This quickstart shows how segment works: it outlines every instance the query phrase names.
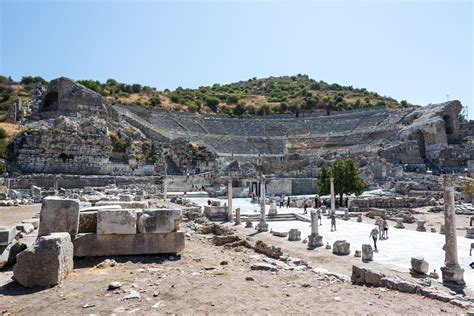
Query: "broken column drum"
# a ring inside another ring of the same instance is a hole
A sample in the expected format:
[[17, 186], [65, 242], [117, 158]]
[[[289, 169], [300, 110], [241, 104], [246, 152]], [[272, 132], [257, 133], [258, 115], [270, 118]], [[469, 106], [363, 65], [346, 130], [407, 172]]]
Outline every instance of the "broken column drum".
[[458, 261], [457, 248], [457, 241], [455, 217], [454, 196], [454, 178], [451, 176], [444, 176], [444, 197], [445, 219], [445, 266], [441, 268], [443, 282], [452, 283], [463, 285], [465, 284], [463, 277], [464, 269], [461, 268]]

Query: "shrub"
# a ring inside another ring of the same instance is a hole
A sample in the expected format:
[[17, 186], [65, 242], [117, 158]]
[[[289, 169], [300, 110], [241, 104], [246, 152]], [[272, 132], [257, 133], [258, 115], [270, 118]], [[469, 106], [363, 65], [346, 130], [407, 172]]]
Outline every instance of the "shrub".
[[5, 129], [1, 127], [0, 128], [0, 140], [2, 140], [6, 138], [7, 137], [7, 133]]
[[214, 113], [217, 112], [217, 107], [219, 103], [219, 99], [215, 97], [211, 96], [207, 96], [205, 101], [207, 105]]
[[402, 107], [407, 107], [408, 106], [408, 102], [406, 100], [402, 100], [400, 103]]
[[101, 87], [101, 86], [99, 81], [87, 80], [78, 80], [77, 82], [86, 87], [96, 92], [100, 92], [99, 91]]
[[161, 104], [161, 101], [159, 97], [153, 97], [151, 98], [150, 99], [150, 105], [154, 107]]
[[0, 175], [4, 175], [6, 171], [6, 165], [4, 164], [0, 164]]
[[34, 76], [36, 77], [30, 76], [23, 76], [21, 80], [21, 84], [25, 84], [26, 85], [31, 84], [40, 83], [44, 85], [48, 84], [47, 83], [47, 81], [41, 77], [39, 76]]

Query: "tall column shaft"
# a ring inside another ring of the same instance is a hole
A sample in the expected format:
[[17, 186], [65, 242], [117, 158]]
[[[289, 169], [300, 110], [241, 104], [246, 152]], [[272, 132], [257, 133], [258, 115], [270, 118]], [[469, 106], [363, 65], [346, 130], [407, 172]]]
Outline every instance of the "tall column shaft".
[[265, 217], [265, 177], [262, 176], [261, 181], [261, 189], [260, 187], [261, 198], [260, 203], [261, 201], [261, 218], [264, 219]]
[[311, 234], [316, 235], [320, 234], [319, 233], [318, 218], [316, 211], [317, 210], [312, 210], [311, 213]]
[[232, 181], [231, 179], [228, 183], [228, 203], [227, 220], [230, 221], [232, 220], [232, 198], [233, 200], [232, 191]]
[[453, 283], [461, 285], [465, 284], [463, 276], [464, 270], [459, 265], [457, 251], [457, 240], [456, 229], [454, 197], [454, 176], [444, 176], [444, 193], [445, 225], [445, 266], [441, 268], [443, 282]]
[[332, 176], [330, 179], [330, 184], [331, 202], [331, 212], [334, 212], [335, 210], [335, 196], [334, 183], [334, 179]]
[[447, 176], [444, 180], [444, 198], [445, 220], [445, 241], [446, 245], [445, 258], [445, 266], [454, 265], [458, 265], [457, 245], [456, 224], [455, 218], [454, 197], [454, 190], [453, 181], [451, 177]]

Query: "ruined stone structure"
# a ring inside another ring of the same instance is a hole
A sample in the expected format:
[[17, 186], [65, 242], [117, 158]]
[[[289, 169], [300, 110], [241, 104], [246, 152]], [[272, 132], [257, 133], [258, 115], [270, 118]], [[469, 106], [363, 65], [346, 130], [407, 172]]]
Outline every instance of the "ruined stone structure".
[[[464, 140], [473, 132], [472, 123], [463, 122], [459, 114], [462, 108], [458, 100], [445, 103], [397, 110], [377, 109], [333, 113], [329, 116], [314, 116], [307, 118], [293, 118], [273, 116], [269, 118], [231, 118], [223, 116], [160, 111], [127, 106], [114, 106], [118, 113], [128, 122], [138, 128], [146, 131], [147, 136], [166, 143], [180, 142], [183, 147], [201, 148], [201, 154], [194, 155], [194, 165], [202, 170], [210, 171], [218, 175], [230, 175], [240, 180], [239, 185], [247, 187], [258, 195], [258, 184], [257, 159], [263, 159], [263, 173], [268, 175], [267, 192], [274, 195], [313, 194], [317, 189], [314, 179], [321, 165], [330, 163], [333, 159], [350, 157], [354, 158], [363, 171], [362, 175], [370, 185], [381, 185], [392, 179], [402, 179], [406, 171], [424, 172], [429, 169], [436, 173], [453, 172], [464, 172], [474, 158], [474, 146]], [[189, 159], [175, 147], [168, 152], [173, 162], [184, 161], [189, 167]]]
[[[97, 181], [96, 176], [113, 177], [103, 185], [117, 183], [114, 177], [123, 176], [150, 177], [148, 181], [162, 187], [164, 170], [164, 162], [158, 152], [160, 150], [141, 131], [122, 120], [113, 107], [103, 98], [98, 94], [67, 78], [60, 78], [50, 82], [46, 93], [39, 99], [40, 105], [39, 110], [31, 115], [25, 126], [25, 131], [16, 139], [14, 148], [16, 163], [11, 169], [21, 174], [16, 178], [21, 183], [22, 174], [34, 174], [34, 177], [28, 176], [27, 182], [44, 187], [44, 182], [58, 174], [65, 175], [81, 175], [81, 181], [75, 183], [76, 187], [81, 187], [95, 185]], [[66, 181], [65, 187], [72, 187], [67, 185], [71, 181]], [[143, 177], [134, 181], [144, 181]]]
[[162, 111], [135, 106], [111, 105], [98, 94], [67, 78], [59, 78], [50, 82], [46, 91], [34, 98], [40, 107], [29, 114], [24, 133], [15, 140], [15, 161], [9, 168], [13, 175], [12, 188], [22, 188], [25, 182], [43, 187], [47, 183], [55, 182], [56, 175], [72, 177], [80, 175], [79, 180], [65, 181], [60, 186], [94, 186], [98, 184], [97, 176], [107, 180], [103, 185], [142, 182], [154, 183], [164, 193], [164, 175], [183, 174], [190, 170], [212, 174], [215, 182], [221, 177], [233, 177], [234, 196], [245, 196], [250, 193], [261, 194], [260, 175], [266, 175], [264, 190], [269, 195], [317, 194], [316, 178], [321, 166], [340, 158], [353, 158], [361, 169], [363, 178], [370, 186], [401, 191], [415, 191], [416, 196], [423, 196], [425, 191], [440, 190], [438, 183], [428, 178], [423, 188], [418, 189], [407, 180], [415, 172], [424, 172], [429, 169], [435, 174], [454, 171], [461, 172], [474, 165], [474, 145], [466, 140], [474, 131], [473, 124], [463, 121], [459, 114], [462, 108], [458, 100], [440, 104], [394, 110], [377, 108], [295, 118], [286, 116], [231, 118], [226, 116]]

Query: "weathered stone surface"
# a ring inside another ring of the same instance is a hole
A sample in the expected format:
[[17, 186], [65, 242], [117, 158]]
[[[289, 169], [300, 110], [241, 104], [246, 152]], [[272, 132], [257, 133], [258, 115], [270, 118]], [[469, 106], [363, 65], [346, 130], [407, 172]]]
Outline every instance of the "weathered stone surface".
[[286, 231], [278, 231], [272, 230], [271, 232], [273, 236], [280, 237], [286, 237], [288, 236], [288, 232]]
[[251, 265], [251, 270], [255, 270], [270, 271], [277, 271], [278, 269], [274, 266], [270, 264], [264, 263], [256, 263]]
[[283, 253], [280, 247], [270, 246], [268, 245], [264, 242], [260, 240], [259, 239], [256, 243], [254, 248], [256, 252], [264, 254], [269, 257], [273, 258], [278, 259], [283, 255]]
[[214, 236], [212, 239], [213, 244], [217, 246], [221, 246], [225, 244], [232, 243], [240, 240], [240, 237], [236, 235], [227, 235], [225, 236]]
[[74, 256], [80, 257], [93, 256], [133, 255], [152, 254], [172, 254], [179, 253], [184, 249], [185, 243], [185, 237], [183, 232], [172, 232], [174, 233], [154, 234], [105, 235], [89, 234], [81, 234], [73, 241], [74, 247]]
[[17, 231], [15, 226], [13, 227], [0, 227], [0, 246], [6, 246], [15, 238]]
[[136, 234], [136, 229], [137, 215], [135, 210], [117, 209], [119, 210], [108, 210], [104, 209], [97, 212], [97, 234], [101, 235], [104, 234]]
[[34, 229], [37, 229], [39, 226], [39, 219], [37, 218], [33, 218], [31, 219], [27, 219], [22, 221], [22, 223], [27, 223], [33, 225]]
[[369, 244], [363, 244], [362, 247], [362, 261], [372, 261], [373, 259], [373, 250], [371, 245]]
[[301, 240], [301, 232], [297, 229], [290, 229], [289, 233], [288, 234], [288, 240], [291, 241], [297, 241]]
[[84, 212], [82, 211], [80, 212], [79, 225], [79, 233], [96, 233], [97, 229], [97, 211], [88, 211]]
[[122, 208], [127, 209], [144, 209], [149, 208], [149, 201], [132, 201], [128, 202], [116, 201], [100, 201], [95, 204], [95, 206], [103, 206], [118, 205]]
[[408, 293], [415, 293], [419, 287], [418, 285], [408, 281], [400, 280], [397, 285], [397, 290], [401, 292]]
[[32, 224], [28, 223], [19, 223], [21, 224], [16, 224], [16, 228], [18, 232], [19, 231], [25, 234], [28, 234], [34, 231], [34, 226]]
[[130, 202], [134, 200], [134, 199], [133, 195], [129, 194], [119, 194], [118, 197], [119, 197], [119, 201], [122, 202]]
[[57, 197], [44, 197], [40, 215], [40, 221], [38, 235], [42, 236], [50, 234], [54, 232], [67, 232], [73, 237], [78, 234], [79, 220], [79, 214], [80, 204], [79, 200], [69, 199], [65, 199]]
[[351, 280], [354, 284], [361, 285], [366, 285], [378, 287], [382, 285], [382, 280], [386, 276], [382, 273], [376, 272], [370, 269], [366, 268], [359, 267], [355, 265], [352, 266], [352, 271]]
[[138, 225], [138, 231], [141, 233], [164, 233], [173, 232], [177, 230], [182, 217], [182, 211], [179, 209], [145, 209], [139, 218]]
[[411, 260], [411, 270], [413, 273], [422, 274], [427, 274], [429, 270], [429, 263], [426, 261], [425, 261], [423, 257], [412, 257]]
[[23, 286], [27, 287], [42, 286], [49, 286], [58, 284], [73, 270], [73, 247], [69, 233], [52, 233], [51, 235], [39, 237], [31, 249], [27, 249], [21, 252], [17, 256], [17, 262], [13, 269], [14, 278]]
[[350, 253], [350, 243], [344, 240], [338, 240], [336, 241], [335, 241], [332, 248], [333, 254], [340, 255], [349, 255]]

